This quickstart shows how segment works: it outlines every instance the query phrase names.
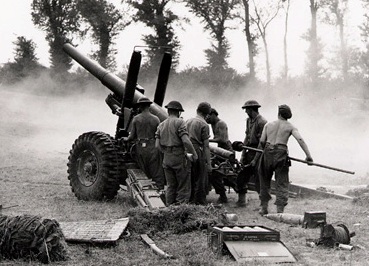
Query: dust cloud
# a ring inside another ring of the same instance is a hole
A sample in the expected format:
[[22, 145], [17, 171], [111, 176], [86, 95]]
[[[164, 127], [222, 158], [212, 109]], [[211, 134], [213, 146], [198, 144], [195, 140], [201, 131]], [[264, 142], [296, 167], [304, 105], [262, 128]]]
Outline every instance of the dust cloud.
[[45, 159], [62, 154], [67, 160], [69, 151], [76, 138], [83, 133], [90, 131], [103, 131], [112, 135], [115, 133], [116, 119], [105, 102], [106, 93], [101, 85], [96, 83], [97, 87], [101, 86], [102, 93], [95, 93], [97, 89], [90, 91], [87, 90], [83, 93], [77, 93], [71, 92], [70, 95], [62, 96], [58, 94], [50, 94], [49, 88], [53, 86], [51, 81], [46, 82], [44, 80], [29, 80], [19, 85], [11, 87], [7, 87], [3, 85], [0, 88], [0, 121], [1, 125], [0, 134], [0, 139], [2, 143], [1, 155], [3, 167], [14, 163], [9, 158], [13, 157], [17, 154], [27, 153], [30, 157], [35, 156]]
[[[369, 166], [367, 159], [367, 151], [369, 147], [368, 131], [369, 127], [369, 111], [355, 102], [351, 98], [342, 96], [305, 94], [302, 89], [291, 90], [285, 89], [275, 89], [267, 94], [263, 93], [255, 87], [248, 88], [241, 91], [223, 91], [214, 96], [210, 96], [207, 90], [199, 87], [189, 91], [179, 91], [172, 83], [168, 86], [165, 104], [171, 100], [178, 100], [182, 103], [185, 110], [182, 118], [187, 119], [196, 115], [197, 104], [202, 101], [206, 101], [219, 111], [219, 117], [227, 123], [231, 141], [243, 140], [245, 132], [246, 113], [240, 108], [246, 100], [255, 99], [261, 104], [260, 113], [269, 121], [277, 119], [277, 106], [281, 104], [287, 104], [291, 107], [293, 114], [291, 121], [299, 130], [309, 147], [315, 162], [356, 172], [355, 176], [294, 162], [290, 170], [291, 181], [296, 183], [319, 186], [346, 186], [368, 184], [369, 172]], [[48, 90], [54, 84], [44, 76], [41, 80], [29, 80], [15, 87], [0, 86], [0, 139], [2, 146], [0, 155], [2, 167], [12, 163], [9, 154], [16, 157], [18, 153], [30, 153], [42, 159], [57, 155], [66, 159], [74, 141], [83, 133], [90, 131], [101, 131], [114, 135], [117, 119], [105, 103], [105, 98], [110, 92], [97, 81], [90, 88], [86, 88], [83, 93], [70, 92], [63, 96], [59, 94], [51, 94]], [[289, 142], [290, 156], [297, 158], [304, 159], [305, 155], [295, 140], [291, 138]], [[145, 93], [151, 98], [155, 92], [149, 90]]]
[[[201, 88], [196, 89], [199, 93], [181, 95], [168, 93], [171, 99], [180, 100], [183, 104], [185, 111], [182, 116], [186, 119], [196, 115], [197, 104], [202, 101], [207, 101], [218, 111], [219, 117], [227, 123], [231, 141], [243, 140], [245, 135], [245, 128], [247, 115], [241, 107], [247, 100], [254, 99], [261, 103], [260, 114], [270, 121], [277, 120], [278, 105], [287, 104], [292, 108], [293, 116], [289, 121], [295, 125], [308, 145], [315, 163], [355, 172], [355, 175], [334, 171], [293, 161], [290, 170], [290, 182], [304, 184], [315, 188], [321, 186], [328, 187], [337, 192], [345, 192], [352, 186], [360, 184], [368, 184], [369, 174], [368, 154], [369, 142], [369, 110], [364, 98], [347, 97], [347, 93], [343, 92], [333, 93], [305, 93], [303, 87], [289, 88], [274, 88], [268, 94], [255, 87], [236, 92], [229, 91], [219, 92], [215, 97], [202, 92]], [[305, 154], [292, 136], [289, 141], [289, 155], [294, 158], [305, 159]], [[237, 157], [241, 157], [238, 152]]]

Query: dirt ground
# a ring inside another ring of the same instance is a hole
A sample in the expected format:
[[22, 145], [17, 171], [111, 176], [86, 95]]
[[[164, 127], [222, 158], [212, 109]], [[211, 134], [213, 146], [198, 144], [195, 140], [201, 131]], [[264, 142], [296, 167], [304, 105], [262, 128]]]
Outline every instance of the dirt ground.
[[[122, 218], [132, 206], [127, 192], [120, 191], [117, 199], [111, 202], [90, 202], [78, 201], [71, 191], [67, 178], [67, 163], [69, 151], [75, 139], [82, 133], [94, 130], [99, 130], [113, 135], [115, 128], [115, 118], [105, 104], [103, 95], [94, 99], [89, 98], [84, 94], [67, 97], [49, 96], [0, 87], [0, 202], [3, 206], [2, 214], [12, 216], [24, 214], [37, 215], [63, 221], [73, 221]], [[261, 217], [257, 213], [258, 201], [256, 193], [248, 193], [248, 207], [244, 209], [233, 208], [237, 197], [234, 193], [229, 193], [230, 203], [225, 206], [230, 213], [236, 213], [239, 217], [240, 222], [247, 224], [261, 224], [283, 232], [282, 239], [286, 245], [297, 258], [299, 265], [366, 265], [369, 258], [366, 251], [369, 232], [367, 203], [355, 204], [349, 201], [326, 199], [291, 199], [286, 212], [301, 214], [308, 210], [321, 210], [327, 212], [328, 221], [333, 222], [341, 221], [357, 234], [351, 243], [359, 247], [351, 252], [339, 250], [312, 248], [306, 247], [304, 241], [308, 235], [315, 234], [304, 229], [274, 222]], [[238, 265], [229, 258], [216, 259], [212, 258], [206, 261], [197, 251], [201, 246], [204, 256], [212, 256], [210, 251], [206, 250], [206, 234], [199, 235], [190, 234], [190, 238], [186, 237], [169, 236], [155, 239], [161, 247], [170, 252], [179, 254], [180, 260], [170, 262], [157, 258], [140, 241], [126, 240], [113, 248], [87, 247], [83, 245], [71, 245], [69, 262], [56, 263], [62, 265], [106, 265], [107, 263], [125, 265], [150, 265], [159, 263], [166, 265]], [[339, 183], [323, 182], [319, 185], [336, 187], [340, 193], [352, 187], [367, 185], [367, 176], [358, 177], [353, 181], [348, 181], [346, 175], [335, 178]], [[10, 261], [0, 261], [0, 265], [38, 265], [38, 262]], [[215, 202], [217, 197], [212, 191], [208, 200]], [[178, 246], [188, 250], [178, 252]], [[192, 235], [195, 240], [188, 242]]]

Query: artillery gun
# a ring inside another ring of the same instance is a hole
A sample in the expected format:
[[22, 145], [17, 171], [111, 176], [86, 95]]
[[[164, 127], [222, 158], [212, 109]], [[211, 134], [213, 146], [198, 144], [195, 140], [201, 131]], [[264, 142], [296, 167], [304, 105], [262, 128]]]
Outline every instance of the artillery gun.
[[[84, 133], [76, 139], [70, 151], [68, 162], [68, 177], [73, 192], [79, 200], [94, 200], [111, 199], [116, 196], [121, 184], [126, 184], [132, 195], [141, 206], [151, 208], [163, 205], [163, 203], [155, 203], [156, 198], [155, 189], [136, 163], [133, 146], [121, 140], [128, 136], [132, 119], [137, 113], [134, 107], [137, 100], [144, 96], [145, 91], [137, 82], [141, 59], [141, 52], [133, 51], [128, 71], [126, 82], [121, 79], [81, 53], [70, 44], [65, 44], [63, 48], [65, 52], [100, 81], [112, 92], [105, 100], [112, 112], [118, 116], [115, 136], [98, 131]], [[150, 111], [162, 121], [167, 118], [167, 112], [162, 106], [164, 99], [172, 60], [171, 53], [165, 52], [161, 63], [153, 102], [150, 107]], [[234, 154], [223, 149], [215, 147], [210, 147], [213, 158], [214, 171], [227, 177], [234, 177], [234, 168], [238, 165], [228, 161], [234, 162]]]
[[[108, 95], [105, 101], [111, 109], [112, 113], [118, 116], [115, 137], [100, 131], [85, 132], [78, 137], [71, 148], [68, 160], [68, 176], [72, 190], [78, 199], [89, 200], [113, 199], [117, 194], [121, 184], [126, 185], [137, 202], [145, 208], [152, 208], [165, 206], [163, 202], [157, 200], [160, 196], [155, 189], [154, 183], [150, 181], [139, 167], [135, 160], [134, 146], [122, 140], [129, 135], [132, 118], [138, 113], [134, 107], [136, 102], [144, 96], [145, 90], [137, 82], [142, 57], [139, 51], [133, 51], [127, 74], [127, 82], [121, 79], [81, 53], [70, 44], [65, 44], [63, 48], [65, 52], [105, 85], [112, 93]], [[233, 186], [238, 174], [244, 166], [236, 159], [234, 153], [218, 147], [210, 146], [211, 160], [213, 170], [212, 174], [223, 177], [224, 185]], [[165, 52], [160, 67], [153, 102], [150, 107], [150, 111], [162, 121], [167, 118], [167, 112], [162, 106], [164, 99], [171, 66], [172, 57], [170, 53]], [[290, 184], [290, 196], [323, 194], [330, 197], [347, 198], [346, 196], [323, 192], [296, 185]], [[329, 167], [329, 169], [353, 174], [354, 173], [336, 168]], [[248, 183], [249, 189], [255, 190], [255, 184]], [[244, 147], [241, 143], [235, 142], [234, 144], [240, 144], [242, 149], [250, 149], [250, 147]]]

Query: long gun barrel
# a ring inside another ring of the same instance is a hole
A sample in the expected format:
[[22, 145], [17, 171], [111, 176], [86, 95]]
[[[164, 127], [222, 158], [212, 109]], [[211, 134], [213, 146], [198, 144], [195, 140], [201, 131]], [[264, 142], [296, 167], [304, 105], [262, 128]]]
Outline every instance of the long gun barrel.
[[[123, 98], [125, 91], [126, 82], [104, 68], [94, 61], [82, 54], [70, 44], [66, 43], [63, 47], [64, 51], [77, 62], [94, 76], [100, 80], [102, 84], [112, 91], [116, 95], [121, 98]], [[150, 111], [155, 115], [162, 121], [167, 118], [167, 114], [164, 108], [153, 102], [150, 107]], [[133, 99], [133, 104], [144, 95], [136, 89], [142, 89], [142, 87], [136, 84], [136, 88]]]
[[[342, 172], [349, 174], [355, 175], [354, 174], [356, 173], [354, 172], [337, 168], [325, 165], [312, 162], [308, 162], [308, 161], [292, 157], [289, 156], [290, 160], [291, 160], [307, 164], [319, 167], [324, 168], [331, 170]], [[263, 153], [263, 150], [247, 146], [242, 146], [243, 149], [255, 151], [261, 153]]]

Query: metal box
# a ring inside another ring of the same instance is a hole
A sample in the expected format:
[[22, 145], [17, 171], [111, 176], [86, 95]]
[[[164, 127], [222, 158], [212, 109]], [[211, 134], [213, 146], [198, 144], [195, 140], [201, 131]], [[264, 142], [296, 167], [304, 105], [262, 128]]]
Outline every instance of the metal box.
[[218, 225], [220, 226], [208, 227], [208, 245], [216, 254], [220, 255], [225, 252], [223, 246], [225, 241], [280, 241], [280, 233], [274, 230], [263, 226], [257, 225], [240, 225], [228, 226]]
[[319, 227], [326, 224], [326, 213], [321, 211], [309, 211], [311, 212], [306, 212], [304, 213], [303, 224], [302, 223], [303, 228], [309, 228], [311, 229]]
[[220, 225], [208, 228], [208, 245], [217, 256], [229, 254], [238, 262], [248, 262], [259, 261], [276, 263], [289, 262], [296, 262], [295, 258], [280, 240], [280, 233], [272, 229], [259, 225], [237, 225], [229, 226]]

